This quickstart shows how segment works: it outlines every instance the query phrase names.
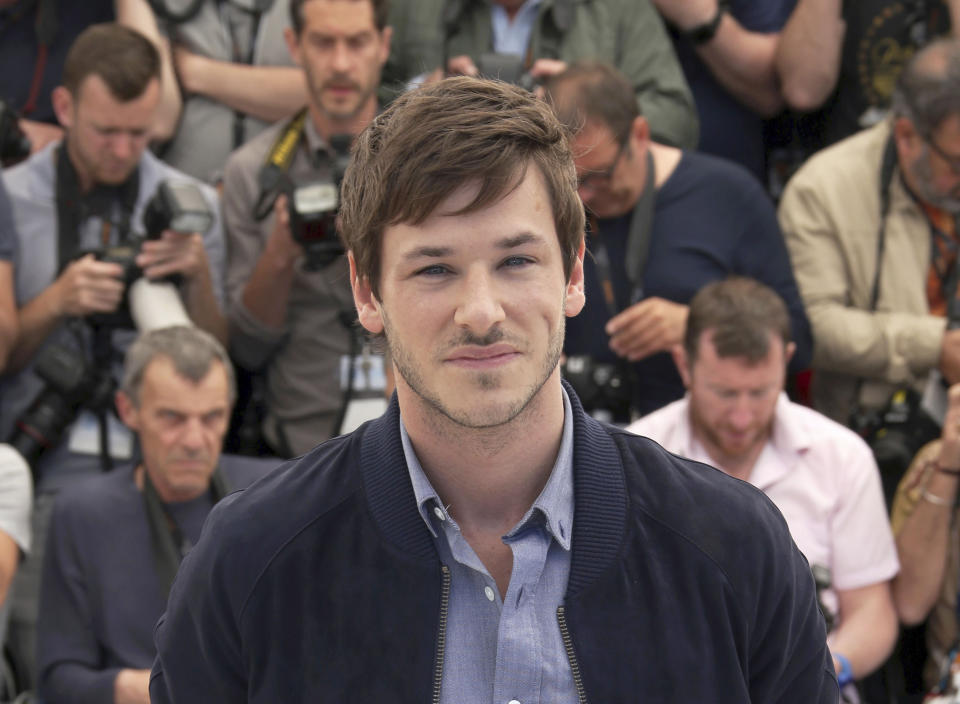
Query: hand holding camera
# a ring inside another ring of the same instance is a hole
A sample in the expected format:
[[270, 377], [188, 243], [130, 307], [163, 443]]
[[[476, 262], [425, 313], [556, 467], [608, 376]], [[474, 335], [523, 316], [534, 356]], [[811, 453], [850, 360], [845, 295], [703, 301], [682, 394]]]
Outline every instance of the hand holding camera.
[[115, 311], [123, 298], [125, 287], [125, 273], [122, 265], [112, 262], [98, 261], [93, 254], [88, 254], [69, 263], [54, 284], [56, 294], [53, 300], [59, 316], [84, 316], [94, 313], [107, 313]]

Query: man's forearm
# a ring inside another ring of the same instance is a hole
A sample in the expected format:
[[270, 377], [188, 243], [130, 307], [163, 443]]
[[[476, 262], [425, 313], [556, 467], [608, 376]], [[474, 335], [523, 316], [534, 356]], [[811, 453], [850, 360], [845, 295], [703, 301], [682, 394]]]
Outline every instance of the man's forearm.
[[18, 311], [19, 326], [20, 330], [16, 343], [11, 350], [6, 372], [13, 372], [21, 370], [31, 361], [37, 350], [63, 319], [57, 308], [57, 297], [52, 285], [42, 292]]
[[294, 261], [288, 257], [274, 252], [269, 243], [261, 255], [242, 293], [242, 303], [251, 316], [266, 327], [280, 329], [286, 325], [287, 310], [294, 274]]
[[734, 17], [727, 13], [722, 18], [717, 33], [713, 39], [697, 48], [698, 54], [721, 85], [742, 103], [762, 117], [773, 117], [783, 108], [783, 101], [775, 68], [775, 58], [779, 35], [753, 32], [744, 29]]
[[921, 623], [926, 617], [936, 601], [943, 580], [947, 558], [952, 508], [958, 485], [958, 477], [934, 470], [914, 509], [899, 531], [896, 539], [901, 571], [893, 580], [893, 597], [899, 617], [904, 623], [909, 625]]
[[203, 268], [191, 279], [187, 281], [184, 292], [185, 306], [188, 314], [195, 325], [214, 336], [220, 343], [226, 347], [228, 343], [228, 330], [227, 323], [215, 296], [211, 277], [207, 268]]
[[800, 0], [783, 29], [776, 54], [775, 63], [783, 95], [789, 106], [800, 111], [814, 110], [824, 102], [835, 87], [839, 71], [845, 24], [841, 16], [841, 0]]
[[831, 652], [842, 654], [849, 660], [855, 678], [859, 679], [871, 673], [883, 663], [892, 651], [898, 634], [898, 624], [888, 582], [882, 582], [849, 592], [859, 594], [854, 605], [840, 593], [840, 625], [828, 638]]
[[278, 66], [254, 66], [218, 61], [193, 54], [188, 71], [181, 70], [181, 78], [187, 91], [209, 97], [234, 109], [262, 120], [272, 122], [287, 117], [307, 103], [306, 82], [301, 68]]

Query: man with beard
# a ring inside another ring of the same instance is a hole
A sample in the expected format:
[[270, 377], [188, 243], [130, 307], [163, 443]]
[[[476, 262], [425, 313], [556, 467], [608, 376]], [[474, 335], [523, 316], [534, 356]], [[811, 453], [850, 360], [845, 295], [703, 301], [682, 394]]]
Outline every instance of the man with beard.
[[183, 563], [156, 634], [158, 658], [151, 681], [152, 703], [399, 702], [556, 704], [690, 701], [835, 704], [838, 696], [809, 571], [773, 504], [753, 487], [669, 454], [653, 442], [591, 420], [559, 373], [565, 320], [583, 309], [584, 218], [567, 133], [546, 104], [517, 86], [460, 76], [404, 94], [359, 135], [343, 185], [342, 224], [358, 321], [371, 334], [385, 337], [396, 372], [396, 392], [386, 413], [353, 433], [332, 439], [214, 508], [197, 545]]
[[790, 402], [783, 390], [786, 366], [794, 350], [786, 306], [776, 293], [761, 283], [747, 278], [732, 278], [706, 286], [692, 299], [683, 343], [673, 353], [687, 389], [686, 397], [633, 423], [627, 430], [652, 438], [678, 455], [710, 464], [761, 489], [780, 509], [799, 548], [815, 571], [826, 577], [819, 596], [828, 624], [832, 625], [828, 640], [841, 686], [875, 670], [891, 652], [897, 633], [897, 619], [890, 592], [890, 580], [898, 571], [897, 556], [886, 515], [877, 468], [868, 447], [855, 433], [812, 410]]
[[916, 54], [897, 80], [890, 119], [834, 145], [811, 158], [789, 182], [779, 209], [779, 217], [814, 336], [812, 401], [818, 410], [841, 422], [883, 407], [896, 389], [906, 387], [922, 388], [932, 370], [939, 370], [950, 384], [960, 381], [960, 330], [948, 329], [947, 316], [958, 300], [958, 232], [955, 219], [960, 212], [960, 40], [939, 40]]
[[[292, 28], [286, 30], [287, 45], [296, 63], [303, 68], [309, 88], [309, 106], [289, 120], [272, 127], [233, 154], [225, 169], [224, 212], [228, 243], [226, 284], [233, 356], [243, 368], [266, 375], [266, 412], [262, 432], [275, 453], [285, 456], [298, 455], [335, 433], [345, 395], [341, 388], [341, 359], [351, 355], [353, 309], [346, 258], [336, 255], [338, 241], [329, 220], [325, 233], [314, 228], [311, 246], [305, 251], [302, 245], [305, 227], [291, 224], [288, 203], [294, 187], [320, 182], [336, 185], [337, 163], [353, 136], [359, 133], [378, 112], [377, 91], [381, 70], [389, 53], [391, 29], [386, 24], [387, 0], [293, 0], [290, 4]], [[336, 198], [325, 207], [336, 207]]]

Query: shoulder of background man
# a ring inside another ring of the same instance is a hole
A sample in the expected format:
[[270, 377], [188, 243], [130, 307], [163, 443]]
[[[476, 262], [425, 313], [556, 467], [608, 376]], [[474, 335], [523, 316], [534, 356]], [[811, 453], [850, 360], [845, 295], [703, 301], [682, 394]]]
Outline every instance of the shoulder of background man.
[[28, 205], [48, 207], [52, 212], [55, 194], [55, 151], [62, 143], [58, 141], [53, 143], [16, 165], [0, 171], [16, 217], [18, 209]]
[[[704, 199], [706, 203], [722, 204], [726, 207], [730, 207], [729, 198], [737, 198], [738, 202], [747, 201], [754, 207], [755, 202], [770, 203], [769, 197], [756, 177], [742, 165], [731, 160], [718, 156], [685, 149], [680, 160], [667, 180], [659, 189], [663, 194], [678, 197], [698, 197]], [[715, 198], [719, 195], [726, 200], [720, 201]], [[712, 194], [709, 198], [703, 197]]]
[[62, 518], [69, 517], [69, 524], [75, 529], [79, 523], [86, 525], [111, 526], [121, 516], [129, 514], [131, 509], [138, 510], [141, 494], [137, 489], [132, 476], [133, 467], [127, 463], [108, 472], [93, 474], [77, 479], [58, 492], [54, 504], [53, 513]]
[[859, 200], [864, 197], [876, 202], [876, 210], [879, 211], [879, 183], [885, 147], [890, 134], [890, 124], [885, 121], [861, 131], [814, 154], [805, 162], [787, 184], [784, 200], [788, 202], [793, 191], [813, 191], [825, 197], [832, 193], [838, 200], [837, 205], [848, 204], [851, 196]]
[[232, 179], [239, 175], [255, 181], [260, 168], [264, 163], [273, 145], [277, 138], [290, 122], [290, 118], [286, 118], [271, 125], [231, 153], [227, 160], [224, 173], [224, 184], [226, 193]]

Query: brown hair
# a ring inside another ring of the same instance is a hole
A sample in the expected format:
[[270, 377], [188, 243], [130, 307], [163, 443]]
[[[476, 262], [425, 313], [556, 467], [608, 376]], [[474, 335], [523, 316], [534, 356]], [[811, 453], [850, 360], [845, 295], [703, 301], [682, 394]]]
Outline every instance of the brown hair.
[[90, 75], [97, 75], [104, 81], [115, 98], [123, 102], [133, 100], [142, 95], [152, 79], [160, 79], [160, 56], [153, 44], [139, 32], [115, 23], [94, 24], [83, 31], [70, 47], [65, 60], [62, 83], [72, 95], [76, 96], [83, 81]]
[[[375, 26], [377, 30], [381, 32], [386, 27], [389, 13], [389, 0], [353, 0], [360, 2], [369, 2], [372, 6]], [[302, 8], [309, 0], [290, 0], [289, 10], [290, 12], [290, 22], [295, 34], [299, 37], [303, 31], [304, 23]]]
[[785, 347], [791, 340], [791, 325], [786, 305], [778, 294], [762, 283], [745, 277], [732, 277], [705, 286], [691, 299], [684, 341], [685, 352], [691, 363], [696, 359], [700, 338], [706, 330], [713, 331], [712, 342], [720, 358], [741, 357], [754, 364], [766, 358], [769, 352], [769, 333], [779, 336]]
[[456, 214], [472, 213], [494, 203], [519, 185], [531, 163], [539, 168], [546, 184], [564, 263], [565, 274], [569, 278], [584, 231], [584, 211], [576, 190], [576, 175], [567, 135], [548, 106], [525, 90], [498, 81], [458, 76], [405, 93], [380, 114], [356, 140], [353, 156], [342, 185], [341, 232], [347, 248], [353, 252], [359, 275], [369, 281], [373, 294], [378, 297], [382, 235], [387, 226], [402, 223], [418, 225], [428, 218], [442, 201], [469, 182], [479, 182], [480, 188], [474, 200]]
[[596, 122], [607, 127], [620, 142], [625, 140], [635, 119], [641, 114], [632, 84], [625, 76], [612, 66], [598, 61], [580, 61], [572, 65], [564, 71], [547, 79], [544, 84], [547, 99], [553, 107], [560, 120], [571, 133], [577, 134], [587, 122]]

